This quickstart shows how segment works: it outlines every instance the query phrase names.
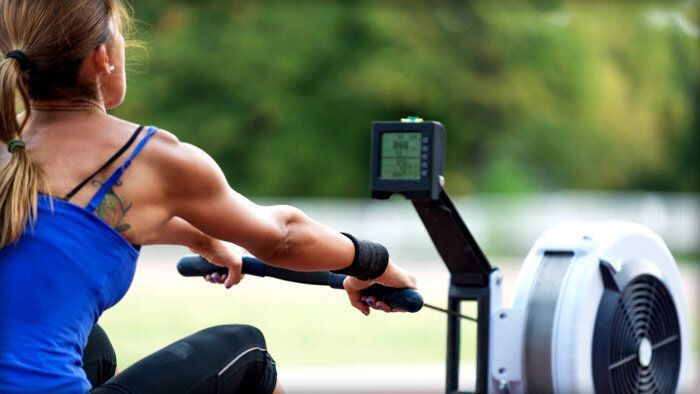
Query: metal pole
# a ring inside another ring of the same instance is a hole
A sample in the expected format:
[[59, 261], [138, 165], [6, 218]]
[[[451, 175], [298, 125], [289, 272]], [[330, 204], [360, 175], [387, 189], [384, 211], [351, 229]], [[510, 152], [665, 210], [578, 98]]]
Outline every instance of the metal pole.
[[461, 314], [461, 300], [450, 295], [448, 299], [448, 310], [454, 313], [447, 315], [447, 342], [446, 381], [446, 393], [450, 393], [458, 391], [459, 379], [460, 349], [460, 320], [455, 314]]
[[488, 389], [488, 384], [489, 348], [489, 339], [490, 289], [487, 287], [482, 289], [483, 293], [478, 298], [477, 305], [478, 311], [476, 361], [476, 376], [475, 393], [487, 393]]

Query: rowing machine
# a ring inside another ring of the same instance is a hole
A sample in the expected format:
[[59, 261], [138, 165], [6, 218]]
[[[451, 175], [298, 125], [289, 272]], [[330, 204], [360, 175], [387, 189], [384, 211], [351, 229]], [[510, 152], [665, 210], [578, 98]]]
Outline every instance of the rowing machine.
[[[450, 273], [447, 314], [446, 394], [465, 394], [458, 388], [460, 356], [460, 317], [476, 321], [477, 335], [475, 393], [643, 393], [650, 392], [671, 393], [682, 389], [688, 369], [690, 336], [688, 320], [679, 271], [671, 254], [661, 238], [640, 225], [620, 222], [566, 224], [549, 230], [538, 239], [522, 265], [512, 306], [503, 305], [501, 296], [503, 283], [501, 272], [491, 265], [444, 190], [445, 129], [440, 123], [412, 117], [398, 122], [374, 122], [372, 137], [371, 196], [377, 199], [386, 199], [395, 194], [401, 194], [411, 201]], [[301, 273], [267, 266], [251, 258], [244, 258], [243, 271], [257, 275], [342, 288], [342, 279], [329, 273]], [[415, 290], [376, 288], [367, 290], [390, 305], [414, 312], [424, 305], [440, 310], [425, 303]], [[210, 273], [217, 268], [196, 257], [182, 259], [177, 268], [193, 276]], [[461, 302], [477, 302], [477, 318], [473, 319], [461, 315]]]
[[688, 367], [690, 338], [688, 317], [679, 271], [671, 254], [661, 238], [640, 225], [619, 222], [566, 224], [548, 231], [539, 238], [525, 260], [518, 277], [513, 306], [502, 305], [502, 277], [498, 269], [491, 266], [444, 190], [444, 161], [445, 131], [442, 124], [412, 117], [399, 122], [374, 122], [373, 130], [371, 195], [384, 200], [397, 192], [410, 199], [451, 275], [448, 305], [446, 393], [458, 393], [460, 328], [458, 316], [462, 301], [476, 301], [477, 308], [476, 392], [521, 393], [618, 393], [675, 392], [684, 381]]

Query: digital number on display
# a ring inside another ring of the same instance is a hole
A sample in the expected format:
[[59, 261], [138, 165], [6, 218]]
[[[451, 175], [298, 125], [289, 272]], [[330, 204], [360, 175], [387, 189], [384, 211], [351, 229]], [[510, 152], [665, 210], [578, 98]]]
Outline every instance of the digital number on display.
[[402, 133], [400, 132], [388, 132], [381, 135], [381, 160], [380, 177], [384, 179], [420, 179], [421, 161], [421, 133], [417, 132]]

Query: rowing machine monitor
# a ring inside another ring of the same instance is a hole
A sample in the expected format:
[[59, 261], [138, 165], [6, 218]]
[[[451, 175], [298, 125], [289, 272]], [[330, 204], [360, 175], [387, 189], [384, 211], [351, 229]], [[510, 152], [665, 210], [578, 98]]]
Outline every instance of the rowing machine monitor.
[[372, 161], [372, 178], [371, 190], [372, 198], [381, 199], [386, 199], [395, 193], [399, 193], [412, 200], [438, 200], [443, 184], [444, 155], [445, 143], [445, 131], [442, 123], [430, 121], [423, 121], [415, 117], [409, 117], [400, 122], [373, 122]]

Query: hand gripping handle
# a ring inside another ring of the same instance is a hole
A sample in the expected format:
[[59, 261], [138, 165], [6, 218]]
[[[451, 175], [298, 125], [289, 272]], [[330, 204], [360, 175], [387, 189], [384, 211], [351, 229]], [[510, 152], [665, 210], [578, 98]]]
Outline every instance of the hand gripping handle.
[[[268, 276], [287, 281], [306, 284], [327, 286], [337, 289], [344, 289], [343, 283], [346, 276], [327, 271], [307, 272], [300, 272], [277, 267], [271, 266], [251, 256], [243, 256], [242, 273], [262, 277]], [[360, 293], [364, 296], [372, 296], [392, 307], [414, 313], [419, 311], [423, 305], [423, 298], [417, 291], [410, 289], [401, 289], [386, 287], [378, 284], [374, 284]], [[188, 256], [180, 259], [177, 265], [177, 269], [180, 274], [187, 277], [198, 276], [205, 276], [216, 272], [222, 275], [228, 272], [227, 268], [212, 264], [200, 256]]]

